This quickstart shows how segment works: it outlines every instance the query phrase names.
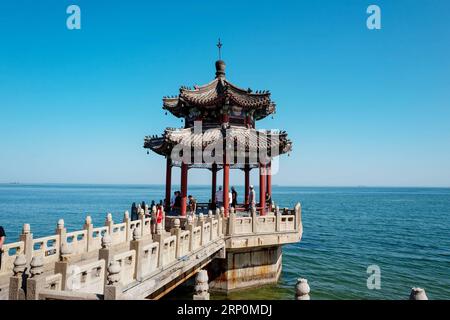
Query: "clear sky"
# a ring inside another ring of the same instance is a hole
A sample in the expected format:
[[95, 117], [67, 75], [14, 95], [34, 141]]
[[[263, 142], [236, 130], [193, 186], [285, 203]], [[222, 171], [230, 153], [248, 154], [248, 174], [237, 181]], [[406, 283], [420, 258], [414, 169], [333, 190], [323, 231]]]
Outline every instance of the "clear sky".
[[[29, 0], [1, 0], [0, 5], [0, 182], [101, 183], [164, 183], [164, 158], [155, 154], [148, 155], [142, 147], [144, 135], [161, 134], [166, 126], [182, 126], [180, 120], [164, 113], [161, 100], [164, 95], [177, 94], [180, 85], [204, 84], [213, 79], [217, 49], [215, 45], [219, 36], [223, 43], [223, 58], [227, 64], [227, 78], [239, 86], [271, 91], [277, 106], [276, 117], [261, 121], [259, 127], [286, 129], [295, 145], [290, 157], [284, 156], [280, 162], [280, 171], [273, 179], [273, 183], [283, 185], [450, 186], [450, 0], [253, 1], [169, 1]], [[382, 11], [382, 30], [367, 30], [367, 8], [371, 4], [378, 4]], [[66, 26], [66, 9], [72, 3], [81, 7], [81, 30], [68, 30]], [[209, 173], [190, 170], [189, 183], [209, 183]], [[232, 174], [232, 184], [242, 184], [242, 172]]]

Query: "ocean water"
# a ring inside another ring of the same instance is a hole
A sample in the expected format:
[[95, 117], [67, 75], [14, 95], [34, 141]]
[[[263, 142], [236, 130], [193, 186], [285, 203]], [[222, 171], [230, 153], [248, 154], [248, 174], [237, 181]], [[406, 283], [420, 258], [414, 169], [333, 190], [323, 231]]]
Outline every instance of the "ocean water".
[[[212, 299], [293, 299], [296, 279], [300, 277], [308, 278], [311, 289], [311, 299], [407, 299], [411, 286], [425, 287], [429, 299], [450, 299], [450, 189], [428, 188], [329, 188], [285, 187], [273, 186], [273, 199], [282, 207], [293, 207], [298, 200], [302, 203], [302, 217], [304, 232], [301, 243], [283, 246], [283, 269], [279, 284], [233, 293], [229, 296], [213, 295]], [[92, 215], [94, 225], [102, 225], [107, 212], [111, 212], [115, 221], [121, 221], [124, 211], [129, 209], [131, 202], [158, 200], [164, 195], [164, 186], [92, 185], [5, 185], [0, 185], [0, 222], [7, 234], [7, 242], [17, 241], [23, 223], [30, 223], [35, 237], [53, 234], [59, 218], [64, 218], [68, 231], [81, 229], [86, 215]], [[375, 264], [381, 269], [381, 290], [371, 290], [367, 288], [367, 267]], [[208, 201], [209, 187], [194, 186], [188, 190], [200, 201]], [[181, 288], [171, 294], [168, 298], [188, 297], [187, 288]], [[237, 188], [239, 195], [243, 194], [242, 188]]]

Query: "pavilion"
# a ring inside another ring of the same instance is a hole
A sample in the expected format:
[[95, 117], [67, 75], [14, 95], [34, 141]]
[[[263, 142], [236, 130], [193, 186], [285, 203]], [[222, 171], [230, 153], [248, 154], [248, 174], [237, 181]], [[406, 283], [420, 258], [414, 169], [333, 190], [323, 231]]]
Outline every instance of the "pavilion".
[[291, 151], [292, 143], [288, 138], [286, 131], [272, 130], [257, 130], [255, 125], [257, 121], [275, 113], [275, 103], [271, 100], [269, 91], [260, 91], [254, 92], [250, 89], [243, 89], [236, 86], [227, 80], [225, 76], [225, 61], [219, 60], [215, 62], [216, 70], [216, 75], [214, 80], [204, 86], [181, 87], [177, 96], [163, 97], [163, 109], [175, 116], [184, 120], [184, 128], [167, 128], [162, 136], [145, 136], [144, 148], [150, 149], [166, 158], [166, 178], [165, 203], [166, 209], [170, 206], [172, 175], [172, 167], [181, 167], [181, 215], [186, 216], [187, 209], [188, 172], [190, 168], [203, 168], [208, 169], [212, 172], [211, 185], [211, 207], [216, 207], [215, 198], [217, 183], [217, 172], [223, 169], [223, 199], [224, 215], [228, 216], [230, 206], [229, 191], [229, 169], [243, 169], [245, 176], [245, 203], [240, 209], [248, 209], [250, 178], [250, 171], [259, 167], [259, 201], [257, 208], [261, 215], [265, 215], [270, 204], [266, 202], [266, 194], [272, 195], [271, 175], [272, 159], [277, 156]]

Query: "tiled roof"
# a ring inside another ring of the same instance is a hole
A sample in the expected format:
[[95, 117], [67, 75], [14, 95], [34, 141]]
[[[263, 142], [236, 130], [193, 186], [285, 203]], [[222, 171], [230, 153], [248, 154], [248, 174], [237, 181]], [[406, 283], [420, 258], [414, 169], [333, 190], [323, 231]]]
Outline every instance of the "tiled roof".
[[203, 150], [212, 144], [223, 143], [224, 137], [227, 137], [229, 143], [233, 143], [236, 147], [236, 150], [241, 150], [247, 152], [258, 152], [260, 147], [268, 148], [269, 154], [271, 150], [277, 150], [277, 154], [283, 154], [292, 150], [292, 142], [288, 139], [286, 131], [271, 131], [251, 129], [242, 127], [232, 126], [226, 129], [218, 128], [211, 128], [199, 133], [195, 132], [194, 128], [177, 129], [171, 128], [167, 128], [162, 137], [146, 137], [144, 147], [150, 149], [159, 154], [164, 155], [169, 155], [175, 145], [181, 144], [182, 147], [193, 148], [199, 150]]
[[178, 96], [168, 97], [163, 97], [163, 108], [169, 111], [176, 116], [180, 117], [187, 114], [189, 109], [193, 107], [201, 108], [222, 105], [227, 101], [232, 105], [237, 105], [247, 111], [253, 110], [258, 121], [270, 114], [275, 112], [275, 103], [270, 100], [270, 91], [258, 91], [254, 93], [249, 89], [246, 90], [238, 87], [221, 77], [218, 77], [204, 86], [197, 86], [193, 88], [181, 87], [180, 92]]

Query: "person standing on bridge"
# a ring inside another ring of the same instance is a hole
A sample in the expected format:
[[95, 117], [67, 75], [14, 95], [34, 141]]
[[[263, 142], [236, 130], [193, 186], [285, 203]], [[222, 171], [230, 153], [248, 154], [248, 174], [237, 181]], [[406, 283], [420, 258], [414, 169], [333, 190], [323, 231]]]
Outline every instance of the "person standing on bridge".
[[237, 204], [237, 196], [238, 196], [237, 192], [234, 187], [231, 187], [231, 206], [234, 208], [236, 208]]
[[132, 203], [131, 212], [131, 220], [133, 221], [138, 220], [138, 209], [135, 202]]
[[196, 214], [197, 206], [197, 200], [191, 195], [188, 196], [189, 202], [189, 210], [192, 214]]
[[219, 209], [223, 204], [223, 193], [222, 188], [220, 185], [215, 195], [216, 199], [216, 205]]
[[248, 201], [250, 209], [251, 208], [256, 206], [256, 196], [255, 191], [253, 185], [250, 185], [249, 197]]
[[2, 258], [3, 252], [3, 246], [5, 242], [6, 236], [6, 234], [4, 230], [3, 226], [0, 226], [0, 267], [1, 265]]

